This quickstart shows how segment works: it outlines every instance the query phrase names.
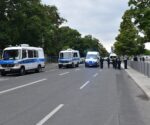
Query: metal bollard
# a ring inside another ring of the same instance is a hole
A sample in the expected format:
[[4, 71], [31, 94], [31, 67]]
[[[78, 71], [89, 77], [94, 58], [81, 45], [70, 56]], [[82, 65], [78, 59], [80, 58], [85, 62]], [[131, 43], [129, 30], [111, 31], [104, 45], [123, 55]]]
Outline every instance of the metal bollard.
[[148, 76], [148, 63], [145, 63], [145, 75]]
[[148, 76], [150, 79], [150, 63], [148, 63]]

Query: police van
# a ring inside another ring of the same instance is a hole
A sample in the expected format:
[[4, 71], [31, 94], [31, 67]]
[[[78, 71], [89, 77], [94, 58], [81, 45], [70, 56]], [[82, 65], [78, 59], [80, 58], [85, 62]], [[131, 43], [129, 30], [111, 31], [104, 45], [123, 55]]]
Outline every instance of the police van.
[[85, 62], [85, 67], [90, 67], [94, 66], [98, 67], [100, 64], [100, 56], [99, 52], [95, 51], [89, 51], [88, 53], [87, 51]]
[[110, 53], [109, 58], [110, 59], [110, 63], [113, 63], [113, 59], [114, 61], [117, 57], [118, 56], [114, 53]]
[[4, 76], [8, 73], [11, 73], [16, 72], [20, 74], [21, 75], [23, 75], [27, 72], [25, 71], [34, 70], [36, 72], [40, 72], [45, 66], [45, 60], [44, 53], [42, 48], [34, 47], [30, 47], [30, 46], [26, 44], [22, 44], [19, 46], [14, 46], [8, 47], [3, 50], [2, 59], [1, 61], [0, 59], [0, 71], [2, 76]]
[[68, 49], [66, 50], [64, 50], [59, 52], [58, 66], [59, 68], [66, 67], [70, 67], [68, 66], [73, 67], [78, 67], [80, 63], [80, 55], [78, 50]]

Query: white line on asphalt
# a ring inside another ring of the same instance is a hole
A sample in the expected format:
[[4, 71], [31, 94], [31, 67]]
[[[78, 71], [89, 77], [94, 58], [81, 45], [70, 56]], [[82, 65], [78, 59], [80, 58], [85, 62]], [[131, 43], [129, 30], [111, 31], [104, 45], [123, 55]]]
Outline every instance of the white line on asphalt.
[[65, 105], [63, 104], [61, 104], [58, 106], [51, 112], [46, 116], [39, 122], [35, 125], [42, 125], [46, 122], [54, 115]]
[[101, 72], [103, 70], [100, 69], [99, 71]]
[[61, 76], [71, 73], [69, 72], [66, 72], [59, 74]]
[[86, 83], [84, 84], [80, 87], [80, 90], [84, 88], [84, 87], [90, 83], [90, 81], [86, 81], [88, 82], [84, 82]]
[[5, 94], [5, 93], [13, 91], [21, 88], [26, 87], [31, 85], [36, 84], [40, 82], [42, 82], [48, 79], [42, 79], [37, 81], [36, 81], [26, 84], [12, 88], [6, 90], [0, 91], [0, 95]]
[[98, 73], [97, 73], [93, 75], [93, 77], [97, 77], [98, 75]]

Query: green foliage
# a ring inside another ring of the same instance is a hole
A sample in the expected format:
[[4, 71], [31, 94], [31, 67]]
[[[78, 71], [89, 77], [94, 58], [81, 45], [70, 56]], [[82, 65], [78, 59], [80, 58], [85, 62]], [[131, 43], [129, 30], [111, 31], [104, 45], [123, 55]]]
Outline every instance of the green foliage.
[[16, 45], [24, 43], [28, 44], [32, 46], [39, 46], [43, 47], [46, 54], [49, 55], [53, 56], [57, 56], [60, 50], [64, 49], [70, 47], [68, 48], [76, 49], [80, 51], [82, 56], [85, 56], [86, 51], [89, 50], [93, 50], [100, 51], [104, 56], [107, 52], [106, 50], [98, 40], [89, 35], [82, 38], [80, 33], [76, 30], [69, 27], [60, 27], [61, 24], [66, 20], [61, 17], [60, 16], [58, 12], [57, 7], [53, 6], [45, 5], [41, 4], [41, 1], [39, 0], [0, 0], [0, 50], [2, 50], [3, 49], [9, 45]]
[[81, 43], [80, 41], [81, 47], [79, 49], [83, 57], [84, 56], [85, 56], [88, 50], [89, 51], [99, 51], [101, 56], [107, 56], [108, 52], [107, 51], [103, 46], [98, 39], [94, 38], [90, 35], [88, 35], [81, 39]]
[[138, 28], [145, 36], [146, 40], [145, 42], [150, 41], [150, 1], [148, 0], [129, 0], [129, 4], [132, 16], [135, 20], [134, 24], [135, 22], [135, 24]]
[[122, 18], [123, 20], [120, 25], [120, 34], [116, 37], [116, 41], [114, 45], [115, 49], [115, 53], [117, 53], [119, 55], [130, 55], [128, 56], [140, 54], [142, 53], [144, 49], [143, 40], [139, 35], [138, 37], [138, 32], [131, 20], [132, 19], [131, 12], [130, 10], [127, 10]]
[[150, 55], [150, 50], [145, 50], [144, 55]]

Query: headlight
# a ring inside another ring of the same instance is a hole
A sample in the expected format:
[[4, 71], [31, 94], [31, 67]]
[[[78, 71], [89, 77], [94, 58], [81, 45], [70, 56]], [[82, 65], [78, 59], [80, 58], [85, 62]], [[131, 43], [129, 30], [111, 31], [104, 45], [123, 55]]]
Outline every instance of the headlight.
[[15, 64], [14, 67], [19, 67], [21, 65], [19, 64]]

